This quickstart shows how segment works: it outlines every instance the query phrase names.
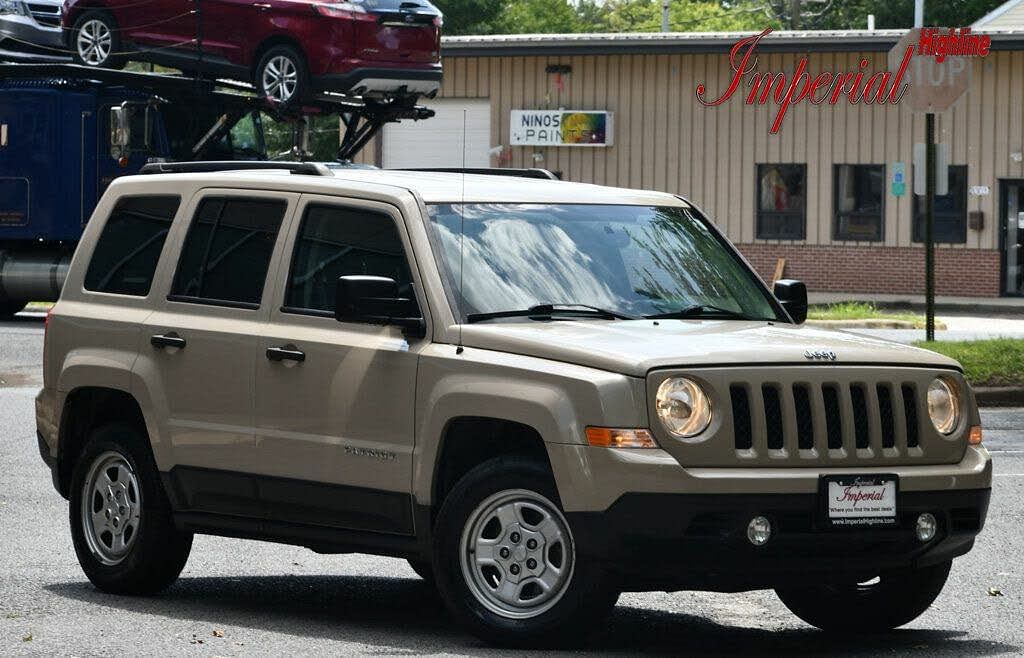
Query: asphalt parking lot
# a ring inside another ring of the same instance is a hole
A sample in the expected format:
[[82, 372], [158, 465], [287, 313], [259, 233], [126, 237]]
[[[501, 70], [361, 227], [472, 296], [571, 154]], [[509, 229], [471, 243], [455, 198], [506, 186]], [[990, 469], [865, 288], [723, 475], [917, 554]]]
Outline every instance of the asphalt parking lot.
[[[48, 472], [37, 455], [32, 402], [40, 377], [42, 325], [35, 319], [0, 324], [0, 655], [192, 655], [196, 656], [366, 654], [441, 654], [478, 655], [497, 653], [457, 629], [444, 612], [438, 597], [402, 561], [362, 555], [320, 556], [302, 548], [198, 536], [188, 564], [175, 586], [153, 598], [116, 597], [97, 592], [85, 578], [76, 562], [67, 525], [67, 504], [52, 488]], [[769, 592], [737, 594], [671, 593], [626, 594], [590, 649], [597, 652], [699, 654], [976, 655], [1024, 654], [1024, 507], [1024, 409], [983, 411], [987, 445], [994, 455], [996, 475], [989, 519], [974, 551], [955, 562], [950, 580], [935, 606], [906, 628], [885, 636], [832, 639], [802, 624]]]

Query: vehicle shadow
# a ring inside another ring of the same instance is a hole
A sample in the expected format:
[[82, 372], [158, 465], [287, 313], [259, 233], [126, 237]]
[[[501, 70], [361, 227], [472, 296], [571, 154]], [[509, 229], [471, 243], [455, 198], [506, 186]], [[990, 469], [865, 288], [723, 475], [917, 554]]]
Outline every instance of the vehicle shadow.
[[[349, 576], [183, 577], [161, 595], [146, 598], [105, 595], [87, 582], [54, 583], [43, 587], [56, 595], [98, 606], [220, 626], [236, 626], [303, 637], [352, 642], [385, 648], [389, 651], [424, 653], [438, 651], [468, 655], [491, 654], [494, 650], [458, 629], [447, 615], [435, 590], [420, 579]], [[727, 626], [698, 616], [631, 607], [620, 603], [599, 634], [579, 648], [601, 653], [743, 654], [754, 655], [799, 654], [866, 655], [926, 652], [930, 655], [982, 656], [1021, 652], [1019, 647], [966, 637], [965, 631], [903, 630], [884, 635], [835, 638], [811, 629], [772, 630]]]

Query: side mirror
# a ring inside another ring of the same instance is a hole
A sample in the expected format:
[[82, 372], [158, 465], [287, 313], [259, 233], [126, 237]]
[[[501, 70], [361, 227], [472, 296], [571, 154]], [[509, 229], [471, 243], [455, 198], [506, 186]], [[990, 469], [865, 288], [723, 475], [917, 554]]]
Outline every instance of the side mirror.
[[391, 278], [361, 275], [347, 275], [339, 278], [336, 287], [335, 317], [338, 321], [400, 326], [407, 330], [407, 333], [421, 337], [425, 334], [425, 323], [412, 299], [399, 297], [397, 283]]
[[773, 293], [796, 324], [802, 324], [806, 321], [808, 310], [807, 291], [806, 286], [803, 282], [794, 280], [780, 280], [775, 283]]
[[131, 107], [127, 103], [120, 106], [110, 108], [110, 141], [111, 157], [116, 160], [128, 155], [131, 141]]

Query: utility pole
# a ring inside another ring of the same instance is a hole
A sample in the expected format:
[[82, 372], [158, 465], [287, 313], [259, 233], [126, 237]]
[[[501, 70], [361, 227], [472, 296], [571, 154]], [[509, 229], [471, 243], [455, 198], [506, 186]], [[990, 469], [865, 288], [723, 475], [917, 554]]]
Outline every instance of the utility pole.
[[790, 30], [799, 30], [801, 25], [801, 20], [802, 0], [790, 0]]
[[[924, 244], [925, 252], [925, 271], [926, 341], [935, 341], [935, 292], [934, 211], [936, 184], [935, 112], [927, 112], [926, 117], [925, 133], [926, 153], [925, 218]], [[915, 28], [923, 28], [924, 16], [924, 0], [915, 0]]]
[[669, 9], [669, 0], [662, 0], [661, 28], [661, 32], [670, 32]]

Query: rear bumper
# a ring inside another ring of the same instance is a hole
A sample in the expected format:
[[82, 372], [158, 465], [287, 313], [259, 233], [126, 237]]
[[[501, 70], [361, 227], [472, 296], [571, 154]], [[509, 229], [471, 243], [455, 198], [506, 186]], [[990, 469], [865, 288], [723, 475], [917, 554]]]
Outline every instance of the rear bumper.
[[[967, 553], [984, 525], [991, 489], [901, 492], [898, 496], [898, 526], [875, 529], [830, 529], [821, 517], [817, 494], [625, 494], [603, 513], [579, 512], [567, 514], [576, 538], [578, 551], [605, 564], [628, 590], [663, 590], [688, 589], [728, 591], [775, 588], [784, 585], [846, 576], [868, 579], [884, 570], [924, 566], [948, 560]], [[745, 537], [748, 520], [761, 514], [772, 522], [773, 536], [764, 546], [755, 547]], [[923, 511], [933, 513], [939, 522], [938, 534], [928, 543], [919, 542], [914, 533], [915, 520]]]
[[383, 93], [401, 93], [430, 94], [439, 90], [442, 78], [442, 70], [439, 64], [429, 68], [367, 67], [357, 68], [345, 73], [333, 73], [314, 75], [311, 79], [313, 87], [319, 91], [326, 91], [368, 93], [376, 92]]

